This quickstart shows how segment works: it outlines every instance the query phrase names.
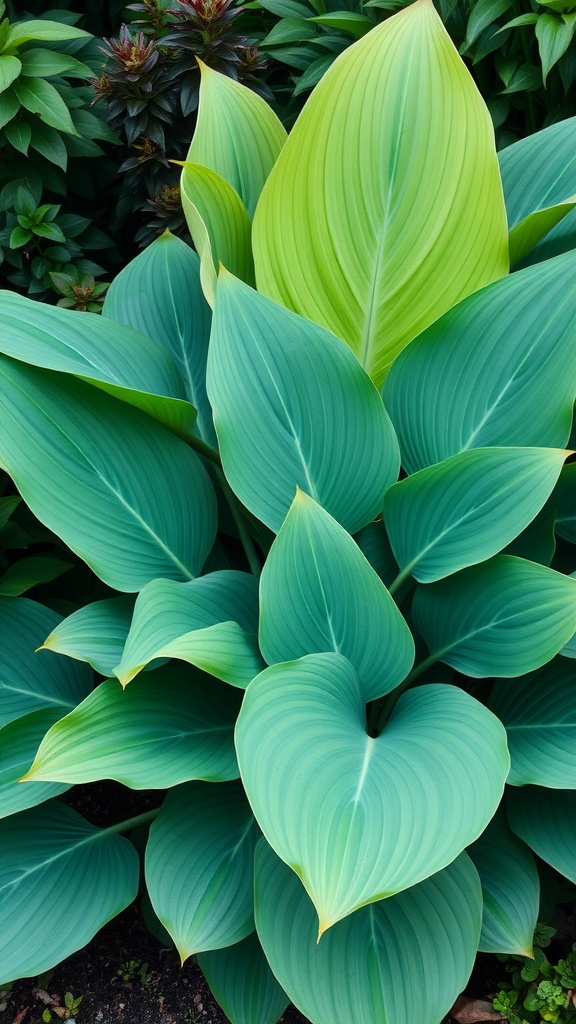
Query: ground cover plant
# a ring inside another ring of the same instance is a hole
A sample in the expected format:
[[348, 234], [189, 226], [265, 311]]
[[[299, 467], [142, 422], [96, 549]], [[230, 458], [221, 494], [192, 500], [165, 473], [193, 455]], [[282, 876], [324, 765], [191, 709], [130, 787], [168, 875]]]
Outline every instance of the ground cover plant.
[[[24, 596], [0, 599], [2, 665], [0, 783], [0, 982], [41, 973], [83, 944], [138, 895], [140, 850], [144, 850], [145, 914], [155, 932], [173, 941], [183, 961], [196, 954], [211, 989], [234, 1024], [273, 1024], [290, 1000], [314, 1023], [438, 1024], [465, 985], [478, 950], [530, 957], [541, 892], [536, 856], [576, 883], [574, 792], [576, 782], [574, 669], [576, 618], [574, 463], [570, 438], [576, 387], [576, 252], [563, 225], [576, 201], [572, 165], [576, 120], [567, 120], [506, 149], [498, 162], [489, 112], [429, 0], [419, 0], [345, 50], [316, 87], [289, 137], [271, 107], [251, 90], [204, 66], [197, 128], [181, 176], [184, 209], [198, 255], [168, 232], [126, 267], [107, 292], [102, 316], [49, 307], [7, 292], [0, 297], [0, 463], [32, 513], [107, 586], [101, 599], [61, 614]], [[66, 804], [69, 787], [102, 779], [158, 793], [157, 808], [99, 829]], [[552, 230], [559, 255], [543, 260]]]

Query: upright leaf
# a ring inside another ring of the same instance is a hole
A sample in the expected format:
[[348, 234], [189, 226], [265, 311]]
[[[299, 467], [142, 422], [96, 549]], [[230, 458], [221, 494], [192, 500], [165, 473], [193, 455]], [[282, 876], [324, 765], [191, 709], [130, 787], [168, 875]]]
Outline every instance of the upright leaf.
[[379, 387], [391, 363], [404, 346], [462, 297], [508, 272], [506, 219], [491, 122], [487, 109], [431, 2], [420, 0], [378, 26], [338, 57], [320, 81], [301, 114], [263, 190], [254, 221], [254, 247], [257, 287], [269, 296], [334, 332], [348, 343]]
[[408, 674], [414, 659], [414, 644], [409, 629], [384, 585], [347, 532], [308, 496], [299, 491], [267, 559], [261, 577], [260, 646], [268, 664], [296, 659], [304, 655], [332, 650], [345, 656], [355, 668], [361, 681], [365, 701], [372, 700], [394, 689]]
[[227, 274], [220, 276], [208, 364], [208, 393], [212, 404], [224, 469], [229, 482], [242, 502], [269, 527], [278, 532], [292, 502], [298, 485], [351, 532], [365, 525], [379, 512], [386, 488], [397, 478], [399, 460], [396, 439], [379, 394], [348, 348], [331, 334], [270, 301]]
[[364, 699], [357, 674], [347, 660], [338, 654], [313, 654], [294, 662], [272, 666], [255, 679], [248, 688], [236, 728], [236, 746], [242, 779], [256, 817], [270, 845], [300, 877], [318, 912], [320, 934], [357, 909], [406, 889], [449, 864], [485, 828], [500, 801], [509, 766], [504, 728], [490, 712], [458, 688], [439, 684], [419, 687], [401, 696], [384, 731], [375, 738], [367, 734]]
[[[482, 899], [477, 871], [465, 853], [444, 870], [392, 898], [364, 907], [329, 931], [317, 945], [314, 909], [297, 877], [274, 854], [262, 839], [256, 849], [255, 876], [255, 915], [259, 937], [275, 975], [297, 1007], [315, 1024], [334, 1024], [343, 1020], [366, 1024], [438, 1024], [466, 984], [474, 962], [481, 927]], [[425, 983], [414, 984], [414, 978], [426, 979]]]
[[105, 582], [119, 590], [137, 591], [149, 580], [162, 576], [183, 580], [197, 576], [213, 543], [216, 527], [216, 505], [213, 487], [196, 453], [145, 414], [85, 384], [0, 356], [0, 461], [35, 515], [66, 542]]
[[502, 445], [521, 446], [565, 447], [569, 437], [576, 390], [576, 350], [573, 341], [576, 324], [576, 251], [514, 274], [470, 296], [436, 322], [400, 356], [389, 377], [385, 393], [386, 404], [398, 434], [404, 468], [409, 472], [429, 466], [467, 449]]
[[256, 934], [252, 934], [242, 941], [226, 948], [199, 954], [198, 962], [210, 989], [232, 1024], [276, 1024], [289, 1004], [289, 998], [274, 977]]

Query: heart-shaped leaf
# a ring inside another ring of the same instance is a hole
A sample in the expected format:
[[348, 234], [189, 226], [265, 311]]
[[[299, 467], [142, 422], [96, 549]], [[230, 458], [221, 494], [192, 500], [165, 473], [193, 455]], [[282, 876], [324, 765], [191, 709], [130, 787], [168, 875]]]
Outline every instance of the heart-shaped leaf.
[[496, 717], [457, 687], [433, 685], [416, 688], [401, 696], [384, 731], [376, 738], [367, 735], [364, 700], [358, 676], [348, 661], [339, 654], [313, 654], [294, 662], [272, 666], [255, 679], [248, 688], [236, 728], [236, 744], [242, 779], [255, 815], [269, 843], [302, 880], [318, 912], [321, 933], [358, 908], [408, 888], [449, 864], [486, 826], [500, 801], [509, 766], [505, 732]]
[[542, 666], [553, 658], [576, 630], [576, 580], [541, 565], [508, 555], [499, 555], [479, 565], [465, 569], [451, 577], [418, 589], [412, 608], [415, 624], [431, 651], [427, 662], [442, 661], [470, 676], [481, 678], [487, 676], [513, 677], [522, 675]]
[[159, 815], [151, 826], [145, 861], [146, 882], [154, 911], [171, 936], [183, 963], [188, 957], [201, 951], [221, 948], [240, 941], [253, 931], [253, 857], [259, 831], [240, 784], [232, 782], [214, 786], [199, 781], [178, 787], [168, 794]]
[[215, 782], [238, 778], [232, 733], [239, 706], [239, 698], [233, 689], [190, 669], [169, 667], [144, 674], [137, 685], [124, 690], [116, 680], [108, 680], [99, 685], [75, 710], [55, 724], [46, 734], [40, 745], [32, 766], [22, 781], [54, 781], [81, 783], [111, 778], [133, 789], [163, 789], [194, 779]]
[[409, 629], [384, 585], [347, 532], [326, 512], [302, 491], [298, 491], [297, 496], [270, 551], [261, 576], [260, 646], [268, 664], [296, 659], [304, 655], [333, 650], [345, 656], [355, 668], [362, 684], [365, 701], [372, 700], [394, 689], [408, 674], [414, 659], [414, 643]]
[[[335, 1024], [352, 1020], [361, 1024], [438, 1024], [466, 984], [475, 959], [482, 918], [482, 900], [479, 877], [469, 857], [462, 853], [449, 867], [394, 897], [365, 907], [338, 924], [316, 943], [316, 919], [313, 907], [297, 877], [275, 855], [263, 839], [257, 846], [255, 861], [255, 917], [260, 940], [276, 977], [297, 1007], [315, 1024]], [[425, 984], [414, 984], [414, 978], [426, 979]]]

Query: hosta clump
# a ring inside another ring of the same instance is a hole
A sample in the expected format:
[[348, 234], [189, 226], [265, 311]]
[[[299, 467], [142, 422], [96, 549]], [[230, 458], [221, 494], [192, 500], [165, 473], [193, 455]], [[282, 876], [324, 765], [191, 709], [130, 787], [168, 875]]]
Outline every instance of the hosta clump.
[[[124, 269], [105, 296], [104, 317], [40, 308], [7, 293], [2, 299], [0, 459], [34, 514], [85, 560], [111, 591], [65, 618], [26, 598], [0, 603], [3, 673], [0, 856], [0, 980], [41, 972], [81, 944], [136, 896], [138, 859], [124, 832], [152, 819], [145, 860], [146, 885], [160, 935], [168, 931], [183, 961], [193, 954], [233, 1024], [274, 1024], [290, 999], [315, 1024], [438, 1024], [466, 983], [477, 949], [529, 957], [539, 901], [537, 857], [576, 882], [575, 643], [576, 617], [574, 468], [569, 441], [576, 388], [576, 251], [537, 263], [537, 245], [568, 210], [576, 186], [555, 162], [576, 136], [574, 120], [554, 127], [554, 145], [536, 182], [533, 155], [545, 152], [552, 128], [497, 160], [488, 113], [430, 3], [420, 0], [348, 49], [321, 80], [289, 138], [263, 98], [203, 67], [198, 125], [181, 175], [185, 209], [198, 254], [167, 233]], [[99, 830], [73, 811], [62, 789], [103, 779], [159, 792], [157, 810]], [[535, 264], [509, 275], [509, 257]]]

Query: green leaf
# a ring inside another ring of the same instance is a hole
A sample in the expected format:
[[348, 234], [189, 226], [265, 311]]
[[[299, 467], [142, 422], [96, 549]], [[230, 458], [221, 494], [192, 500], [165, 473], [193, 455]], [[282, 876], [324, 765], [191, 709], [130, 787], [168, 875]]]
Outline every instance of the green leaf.
[[4, 92], [18, 77], [22, 69], [22, 63], [16, 56], [6, 55], [0, 55], [0, 93]]
[[67, 106], [60, 94], [54, 86], [40, 78], [24, 78], [22, 75], [14, 85], [14, 89], [21, 104], [31, 113], [38, 114], [43, 122], [58, 130], [74, 135], [78, 135]]
[[0, 578], [0, 597], [17, 597], [36, 585], [54, 580], [70, 569], [72, 564], [52, 557], [33, 556], [19, 560], [8, 568]]
[[508, 782], [514, 786], [539, 785], [554, 789], [576, 788], [576, 690], [574, 684], [574, 667], [568, 662], [557, 659], [539, 671], [517, 682], [500, 682], [493, 688], [489, 703], [491, 709], [503, 723], [507, 731], [511, 760], [511, 768]]
[[241, 942], [223, 949], [206, 952], [198, 955], [198, 963], [211, 991], [232, 1024], [276, 1024], [289, 1004], [289, 998], [277, 982], [270, 968], [257, 936], [254, 932]]
[[512, 229], [509, 236], [510, 250], [510, 260], [512, 267], [522, 261], [534, 248], [538, 242], [576, 206], [576, 195], [572, 195], [555, 205], [539, 210], [531, 214]]
[[532, 939], [538, 918], [540, 898], [540, 885], [538, 871], [529, 849], [512, 834], [507, 824], [505, 814], [499, 812], [479, 839], [467, 851], [480, 875], [484, 905], [482, 931], [478, 949], [483, 952], [516, 954], [533, 959]]
[[20, 108], [20, 102], [13, 89], [11, 89], [0, 94], [0, 129], [4, 128], [7, 123], [14, 117]]
[[68, 155], [65, 143], [57, 131], [39, 121], [32, 126], [31, 146], [52, 163], [66, 171]]
[[239, 782], [231, 782], [216, 786], [196, 782], [179, 787], [168, 795], [158, 816], [152, 825], [146, 851], [145, 869], [146, 881], [152, 905], [159, 919], [171, 935], [183, 963], [192, 955], [205, 950], [223, 948], [243, 939], [253, 931], [253, 857], [259, 831]]
[[128, 326], [121, 326], [94, 314], [83, 313], [81, 322], [77, 312], [40, 303], [8, 291], [0, 291], [0, 315], [4, 328], [0, 342], [0, 352], [30, 364], [77, 376], [129, 404], [141, 409], [187, 440], [193, 432], [195, 411], [184, 399], [186, 395], [183, 382], [174, 359], [156, 343]]
[[565, 52], [572, 41], [575, 25], [567, 22], [557, 15], [546, 13], [539, 15], [535, 30], [542, 67], [544, 85], [551, 69]]
[[88, 943], [99, 929], [131, 903], [137, 894], [139, 870], [138, 856], [132, 844], [109, 829], [99, 829], [86, 821], [70, 808], [55, 800], [0, 821], [0, 916], [4, 924], [0, 936], [0, 956], [2, 984], [23, 977], [36, 977]]
[[491, 25], [505, 12], [512, 6], [512, 0], [476, 0], [472, 7], [466, 29], [466, 43], [468, 47]]
[[137, 598], [132, 622], [120, 663], [113, 670], [124, 687], [148, 664], [156, 658], [176, 658], [187, 662], [237, 687], [244, 688], [264, 666], [258, 650], [257, 634], [258, 624], [258, 582], [256, 577], [234, 570], [224, 570], [208, 574], [186, 585], [165, 579], [152, 580], [142, 591]]
[[268, 664], [294, 660], [308, 654], [334, 651], [343, 655], [351, 662], [359, 676], [365, 701], [370, 701], [394, 689], [409, 672], [414, 660], [414, 645], [410, 631], [385, 587], [350, 536], [329, 514], [299, 490], [297, 496], [267, 558], [261, 577], [260, 647]]
[[11, 231], [9, 243], [11, 249], [19, 248], [27, 244], [32, 239], [32, 232], [24, 229], [20, 227], [16, 227]]
[[207, 473], [195, 452], [145, 414], [80, 381], [28, 366], [0, 355], [0, 460], [35, 516], [65, 541], [104, 581], [117, 590], [136, 591], [152, 579], [164, 576], [185, 581], [197, 576], [212, 545], [216, 529], [216, 499]]
[[[261, 191], [287, 138], [287, 134], [281, 122], [270, 106], [252, 90], [229, 77], [214, 70], [198, 59], [201, 75], [198, 116], [195, 130], [186, 161], [208, 168], [229, 183], [241, 199], [251, 219]], [[218, 125], [218, 131], [214, 131], [214, 125]]]
[[412, 609], [415, 625], [424, 638], [431, 652], [427, 662], [439, 660], [475, 679], [488, 676], [515, 677], [533, 671], [552, 659], [576, 630], [576, 581], [549, 568], [508, 555], [498, 555], [486, 562], [463, 570], [454, 576], [417, 590]]
[[573, 544], [576, 543], [576, 463], [572, 463], [565, 466], [560, 476], [559, 482], [553, 494], [552, 501], [556, 509], [556, 533]]
[[426, 331], [399, 357], [387, 381], [385, 400], [400, 441], [403, 467], [409, 472], [440, 462], [459, 452], [472, 448], [504, 445], [511, 446], [565, 447], [570, 434], [576, 385], [576, 349], [573, 342], [576, 325], [576, 251], [515, 273], [466, 299]]
[[58, 243], [62, 243], [66, 241], [65, 236], [61, 229], [56, 224], [46, 223], [33, 224], [32, 229], [33, 233], [38, 236]]
[[508, 818], [512, 830], [540, 857], [572, 882], [576, 884], [576, 791], [546, 789], [538, 787], [529, 786], [512, 789], [508, 792], [507, 805]]
[[220, 275], [208, 363], [207, 389], [212, 405], [224, 469], [232, 488], [248, 509], [277, 533], [293, 501], [297, 485], [317, 501], [351, 533], [368, 523], [380, 511], [385, 490], [397, 478], [399, 463], [396, 438], [378, 392], [345, 344], [318, 326], [277, 305], [225, 273]]
[[5, 497], [0, 497], [0, 531], [2, 531], [9, 521], [12, 514], [21, 503], [21, 498], [17, 495], [10, 495]]
[[74, 73], [74, 77], [90, 78], [92, 74], [91, 69], [70, 55], [53, 50], [36, 47], [21, 54], [20, 58], [22, 65], [22, 74], [31, 77], [40, 77], [61, 76], [70, 77], [70, 72]]
[[[464, 853], [443, 871], [401, 894], [364, 908], [334, 927], [316, 945], [316, 921], [313, 907], [298, 879], [261, 840], [257, 847], [255, 861], [255, 916], [259, 936], [271, 967], [296, 1007], [316, 1024], [332, 1024], [336, 1021], [360, 1021], [364, 1024], [435, 1024], [444, 1017], [466, 984], [474, 962], [481, 927], [482, 901], [478, 875], [470, 859]], [[415, 984], [416, 978], [425, 979], [425, 983]]]
[[410, 575], [420, 582], [429, 583], [491, 557], [513, 540], [534, 518], [552, 492], [569, 451], [548, 448], [502, 448], [474, 448], [414, 474], [394, 485], [387, 491], [384, 503], [384, 517], [393, 552], [401, 571], [398, 581]]
[[413, 885], [446, 866], [481, 833], [499, 805], [509, 767], [505, 731], [497, 719], [480, 704], [456, 687], [438, 684], [419, 687], [402, 694], [384, 731], [376, 738], [367, 735], [364, 699], [357, 673], [346, 659], [337, 654], [313, 654], [294, 662], [272, 666], [255, 679], [246, 692], [236, 729], [236, 746], [243, 783], [262, 831], [279, 856], [298, 874], [316, 907], [320, 934], [365, 904], [381, 900]]
[[28, 41], [35, 40], [46, 42], [51, 42], [82, 38], [86, 40], [90, 38], [90, 33], [63, 22], [39, 19], [33, 20], [21, 21], [11, 25], [7, 36], [7, 45], [19, 46]]
[[61, 621], [43, 642], [42, 649], [46, 649], [89, 664], [99, 673], [104, 676], [112, 676], [114, 667], [120, 660], [132, 618], [134, 603], [133, 597], [124, 596], [95, 602], [79, 609]]
[[[30, 144], [32, 132], [30, 125], [23, 121], [12, 121], [4, 127], [4, 133], [9, 143], [18, 151], [26, 155]], [[34, 233], [38, 233], [36, 230]]]
[[281, 18], [264, 38], [259, 45], [264, 49], [277, 45], [284, 45], [290, 43], [304, 41], [310, 41], [316, 37], [316, 30], [308, 24], [309, 11], [305, 16], [306, 21], [301, 18], [290, 16]]
[[92, 673], [84, 666], [74, 664], [50, 652], [34, 653], [41, 645], [47, 633], [60, 622], [61, 616], [37, 603], [25, 598], [1, 598], [0, 606], [0, 728], [32, 712], [59, 707], [61, 716], [65, 714], [87, 695], [92, 687]]
[[393, 555], [386, 529], [382, 518], [369, 524], [354, 535], [354, 539], [367, 560], [388, 588], [398, 573], [398, 567]]
[[335, 28], [351, 34], [356, 38], [360, 38], [374, 28], [374, 21], [366, 16], [352, 11], [341, 10], [331, 12], [327, 14], [323, 14], [309, 18], [309, 21], [322, 25]]
[[211, 322], [211, 313], [202, 293], [200, 282], [200, 263], [198, 255], [180, 239], [167, 231], [128, 264], [113, 281], [106, 295], [103, 310], [103, 317], [126, 325], [151, 338], [171, 355], [176, 362], [189, 400], [198, 411], [196, 428], [202, 439], [213, 446], [215, 440], [212, 415], [205, 388], [206, 363]]
[[29, 786], [19, 785], [19, 780], [24, 773], [30, 767], [42, 738], [50, 727], [62, 715], [62, 709], [51, 708], [26, 715], [6, 726], [0, 732], [0, 819], [39, 804], [66, 791], [70, 786], [56, 783], [36, 783]]
[[254, 283], [254, 272], [251, 239], [251, 224], [245, 207], [237, 192], [225, 179], [208, 168], [187, 162], [183, 166], [180, 184], [182, 203], [187, 224], [201, 262], [200, 277], [204, 294], [210, 306], [214, 307], [218, 265], [222, 264], [231, 273], [250, 284]]
[[[487, 109], [430, 1], [410, 5], [344, 51], [326, 72], [297, 121], [263, 191], [254, 220], [254, 255], [258, 290], [329, 329], [348, 343], [379, 387], [391, 363], [406, 344], [462, 297], [508, 272], [507, 230], [491, 121]], [[350, 194], [361, 198], [351, 203]]]
[[233, 729], [239, 706], [239, 697], [233, 689], [190, 669], [171, 667], [144, 674], [138, 684], [124, 691], [117, 680], [105, 680], [73, 711], [54, 725], [44, 737], [25, 781], [55, 781], [82, 783], [108, 778], [134, 789], [163, 789], [194, 779], [216, 782], [238, 778], [233, 741]]

